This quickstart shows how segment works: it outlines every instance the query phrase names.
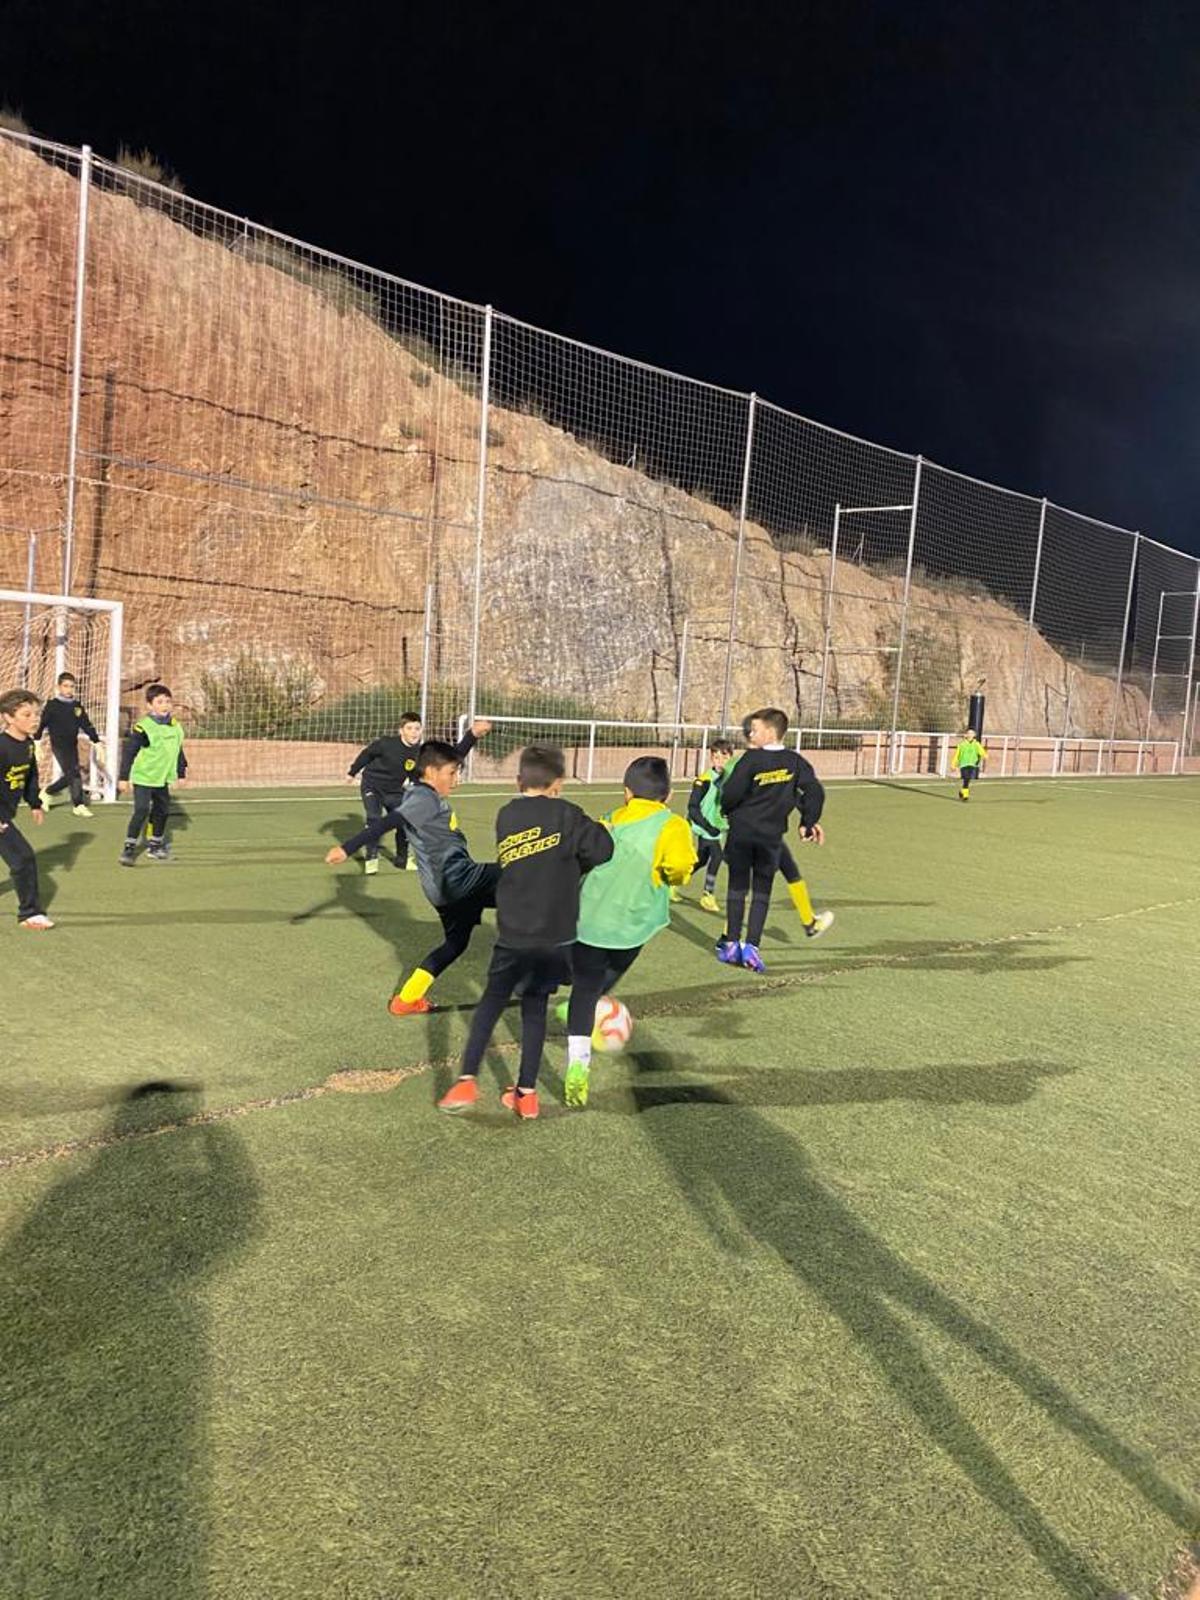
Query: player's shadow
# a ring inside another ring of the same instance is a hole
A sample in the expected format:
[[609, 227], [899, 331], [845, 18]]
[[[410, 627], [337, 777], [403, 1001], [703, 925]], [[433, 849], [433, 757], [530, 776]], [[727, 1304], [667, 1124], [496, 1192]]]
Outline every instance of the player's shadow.
[[803, 1148], [770, 1120], [712, 1088], [694, 1087], [688, 1104], [662, 1101], [657, 1087], [637, 1085], [633, 1091], [644, 1131], [689, 1203], [722, 1248], [741, 1256], [756, 1248], [771, 1251], [811, 1296], [836, 1315], [893, 1392], [897, 1404], [908, 1409], [934, 1445], [1009, 1522], [1042, 1568], [1069, 1596], [1090, 1597], [1111, 1591], [1085, 1557], [1071, 1547], [1038, 1509], [984, 1435], [956, 1403], [910, 1324], [914, 1321], [961, 1346], [977, 1362], [1017, 1388], [1052, 1421], [1122, 1477], [1139, 1497], [1185, 1529], [1192, 1530], [1199, 1510], [1148, 1461], [1078, 1403], [1056, 1380], [876, 1237], [819, 1178]]
[[[936, 789], [926, 784], [870, 778], [863, 781], [871, 785], [952, 804], [962, 804], [957, 788], [953, 786], [953, 779], [942, 780], [948, 785], [947, 789]], [[1006, 794], [1005, 804], [1028, 804], [1043, 805], [1053, 803], [1054, 796]]]
[[[379, 893], [380, 880], [387, 872], [398, 878], [405, 876], [385, 861], [378, 875], [368, 880], [357, 861], [328, 870], [334, 871], [333, 892], [320, 901], [287, 919], [295, 925], [330, 911], [341, 910], [356, 917], [392, 947], [398, 971], [410, 967], [441, 940], [437, 921], [414, 917], [406, 903], [391, 893]], [[435, 1064], [432, 1076], [435, 1099], [441, 1097], [455, 1074], [448, 1063], [453, 1014], [474, 1009], [472, 1005], [437, 1005], [422, 1018], [393, 1018], [395, 1028], [407, 1030], [422, 1029], [429, 1060]], [[359, 816], [328, 819], [318, 831], [338, 841], [351, 836], [362, 825]]]
[[0, 1081], [0, 1118], [33, 1118], [66, 1112], [96, 1109], [121, 1103], [127, 1098], [128, 1090], [122, 1086], [86, 1086], [75, 1083], [49, 1084], [33, 1079], [10, 1079]]
[[[736, 1105], [778, 1109], [833, 1105], [877, 1104], [895, 1100], [940, 1105], [962, 1104], [1015, 1105], [1031, 1100], [1045, 1080], [1071, 1075], [1077, 1069], [1053, 1062], [1021, 1059], [986, 1063], [952, 1063], [893, 1068], [865, 1066], [828, 1070], [788, 1067], [773, 1069], [757, 1067], [711, 1074], [705, 1083], [636, 1084], [632, 1106], [627, 1089], [613, 1088], [601, 1101], [598, 1109], [619, 1114], [675, 1104], [736, 1101]], [[648, 1061], [639, 1049], [626, 1054], [636, 1073], [686, 1070], [679, 1059], [651, 1050]]]
[[5, 1552], [4, 1593], [16, 1595], [119, 1595], [124, 1600], [199, 1600], [207, 1593], [214, 1525], [209, 1483], [214, 1450], [210, 1437], [211, 1380], [206, 1286], [246, 1247], [258, 1228], [259, 1188], [239, 1133], [226, 1124], [183, 1125], [201, 1109], [195, 1087], [148, 1082], [127, 1093], [106, 1132], [115, 1141], [89, 1158], [77, 1157], [0, 1249], [0, 1330], [5, 1351], [0, 1446], [9, 1492], [0, 1497], [0, 1546]]
[[334, 910], [346, 912], [361, 922], [390, 946], [399, 965], [409, 962], [421, 953], [416, 947], [420, 936], [414, 937], [417, 924], [406, 903], [390, 895], [372, 893], [370, 881], [362, 875], [361, 865], [347, 865], [325, 870], [333, 873], [332, 892], [320, 901], [286, 919], [295, 926]]
[[192, 827], [192, 817], [185, 804], [173, 791], [170, 800], [166, 831], [168, 839], [173, 835], [184, 834]]
[[875, 966], [904, 971], [959, 971], [984, 976], [999, 973], [1049, 971], [1068, 965], [1089, 962], [1091, 957], [1051, 952], [1044, 938], [1018, 936], [993, 943], [972, 945], [969, 941], [887, 940], [856, 946], [845, 952], [826, 946], [823, 958], [813, 963], [814, 971], [829, 967], [842, 971]]
[[[43, 905], [48, 908], [53, 901], [57, 892], [56, 874], [73, 870], [83, 849], [94, 841], [95, 835], [88, 830], [76, 829], [45, 849], [37, 849], [36, 833], [30, 840], [36, 850], [40, 892]], [[14, 891], [11, 879], [6, 872], [0, 880], [0, 897]]]
[[[368, 819], [364, 811], [355, 811], [338, 818], [328, 818], [319, 827], [319, 833], [329, 836], [333, 842], [339, 843], [359, 833]], [[385, 835], [379, 842], [381, 872], [398, 870], [395, 866], [395, 843], [397, 835], [393, 834]], [[355, 859], [362, 861], [364, 857], [361, 851]]]
[[[719, 967], [713, 958], [714, 978], [710, 983], [637, 993], [630, 1002], [635, 1013], [702, 1016], [727, 1007], [731, 993], [741, 1002], [779, 1000], [811, 982], [828, 990], [834, 978], [868, 970], [957, 972], [969, 976], [988, 977], [1007, 973], [1026, 974], [1053, 971], [1091, 958], [1050, 952], [1043, 941], [1016, 939], [999, 944], [964, 949], [952, 943], [889, 941], [845, 951], [823, 945], [823, 960], [810, 953], [790, 961], [770, 960], [766, 977], [758, 977], [735, 967]], [[704, 947], [712, 957], [711, 943]]]

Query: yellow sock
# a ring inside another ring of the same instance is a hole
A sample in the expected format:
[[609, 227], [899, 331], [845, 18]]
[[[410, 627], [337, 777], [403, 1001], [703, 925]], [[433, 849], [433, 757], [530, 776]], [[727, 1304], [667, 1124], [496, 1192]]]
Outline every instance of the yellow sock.
[[400, 988], [400, 999], [408, 1004], [424, 997], [434, 980], [434, 975], [424, 969], [417, 967]]
[[814, 911], [805, 881], [802, 879], [788, 885], [789, 894], [799, 914], [802, 921], [805, 925], [811, 924], [815, 919]]

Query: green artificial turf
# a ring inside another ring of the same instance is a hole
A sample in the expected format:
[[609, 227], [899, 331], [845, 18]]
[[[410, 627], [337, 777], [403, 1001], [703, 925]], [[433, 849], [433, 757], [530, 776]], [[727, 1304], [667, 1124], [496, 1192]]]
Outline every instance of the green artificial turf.
[[[438, 1117], [491, 946], [491, 923], [433, 993], [443, 1010], [398, 1021], [385, 1010], [397, 974], [438, 940], [415, 875], [323, 866], [324, 849], [358, 820], [352, 791], [186, 795], [171, 866], [116, 866], [124, 808], [82, 822], [56, 809], [36, 836], [56, 931], [17, 934], [11, 888], [0, 893], [7, 1030], [0, 1098], [0, 1595], [18, 1600], [264, 1600], [539, 1597], [939, 1597], [968, 1600], [1155, 1593], [1175, 1553], [1200, 1531], [1200, 1404], [1195, 1206], [1200, 780], [982, 783], [962, 806], [950, 785], [832, 787], [826, 848], [800, 857], [838, 924], [822, 943], [804, 942], [782, 885], [767, 927], [765, 979], [718, 967], [710, 953], [719, 920], [685, 903], [621, 986], [637, 1023], [628, 1053], [599, 1063], [587, 1113], [562, 1108], [563, 1037], [551, 1029], [540, 1122], [518, 1127], [497, 1101], [513, 1065], [514, 1012], [502, 1024], [475, 1115]], [[458, 811], [478, 856], [490, 857], [497, 790], [459, 796]], [[368, 1093], [313, 1092], [348, 1070]], [[616, 795], [576, 792], [596, 812]]]

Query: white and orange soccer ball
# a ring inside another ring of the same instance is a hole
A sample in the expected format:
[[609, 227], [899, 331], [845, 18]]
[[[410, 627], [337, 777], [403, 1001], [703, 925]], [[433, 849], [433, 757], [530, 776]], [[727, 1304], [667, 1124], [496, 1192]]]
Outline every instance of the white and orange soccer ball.
[[633, 1019], [624, 1004], [612, 996], [605, 995], [597, 1002], [592, 1040], [593, 1048], [606, 1053], [618, 1052], [625, 1047], [632, 1033]]

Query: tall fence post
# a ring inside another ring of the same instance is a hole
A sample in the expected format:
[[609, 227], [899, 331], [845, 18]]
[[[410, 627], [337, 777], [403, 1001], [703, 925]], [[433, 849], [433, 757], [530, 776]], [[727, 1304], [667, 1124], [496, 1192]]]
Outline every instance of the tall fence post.
[[[907, 633], [912, 571], [915, 545], [915, 533], [918, 514], [923, 464], [923, 457], [919, 455], [916, 460], [902, 603], [901, 626], [896, 658], [892, 718], [891, 737], [893, 744], [897, 733], [905, 646]], [[889, 761], [889, 767], [894, 770], [894, 761]]]
[[[31, 638], [32, 602], [26, 601], [24, 608], [20, 673], [19, 682], [21, 687], [28, 688], [28, 674], [31, 655]], [[35, 588], [36, 566], [36, 555], [38, 536], [37, 532], [31, 532], [28, 537], [27, 555], [26, 592], [33, 592]]]
[[749, 397], [747, 424], [739, 512], [737, 541], [735, 555], [727, 652], [720, 718], [722, 732], [728, 726], [732, 679], [733, 659], [737, 620], [742, 561], [743, 556], [757, 395], [752, 392]]
[[826, 590], [824, 640], [817, 720], [818, 748], [821, 748], [821, 738], [824, 728], [824, 717], [827, 695], [827, 684], [831, 649], [835, 575], [838, 547], [841, 506], [840, 502], [835, 504], [830, 557], [829, 577]]
[[1044, 496], [1041, 503], [1027, 630], [1018, 695], [1015, 741], [1015, 750], [1019, 758], [1023, 727], [1023, 709], [1028, 671], [1030, 660], [1044, 539], [1047, 511], [1047, 500]]
[[[66, 473], [66, 502], [63, 535], [63, 552], [61, 594], [65, 596], [71, 593], [76, 518], [78, 441], [81, 403], [83, 340], [86, 285], [86, 258], [93, 151], [86, 143], [81, 149], [70, 380], [70, 397]], [[67, 611], [60, 607], [56, 616], [56, 675], [65, 670], [67, 638]]]
[[[1195, 670], [1198, 624], [1200, 620], [1200, 561], [1197, 565], [1196, 587], [1185, 681], [1185, 701], [1181, 739], [1182, 745], [1182, 755], [1186, 758], [1190, 752], [1189, 735], [1189, 712], [1193, 702], [1192, 687]], [[1194, 737], [1194, 718], [1190, 724], [1192, 737]]]
[[1120, 706], [1126, 652], [1128, 644], [1129, 623], [1137, 569], [1140, 540], [1140, 533], [1133, 534], [1133, 546], [1128, 584], [1121, 645], [1114, 696], [1113, 709], [1110, 727], [1110, 769], [1112, 760], [1112, 744], [1116, 737], [1116, 731]]
[[422, 725], [426, 724], [428, 713], [430, 657], [431, 657], [433, 584], [426, 584], [423, 626], [421, 678], [420, 683], [420, 714]]
[[490, 390], [490, 373], [493, 321], [493, 307], [489, 304], [485, 308], [483, 347], [481, 366], [481, 385], [476, 520], [476, 540], [473, 585], [472, 624], [468, 702], [468, 717], [472, 722], [476, 718], [480, 650], [481, 590], [485, 512]]
[[675, 776], [675, 764], [681, 738], [682, 730], [690, 619], [685, 619], [682, 626], [677, 671], [677, 688], [675, 706], [675, 725], [673, 735], [671, 767], [672, 776]]
[[106, 801], [113, 802], [117, 799], [117, 777], [119, 769], [121, 735], [120, 724], [121, 667], [123, 650], [124, 618], [124, 606], [119, 604], [110, 615], [110, 645], [106, 694], [105, 747], [105, 770], [103, 788]]

